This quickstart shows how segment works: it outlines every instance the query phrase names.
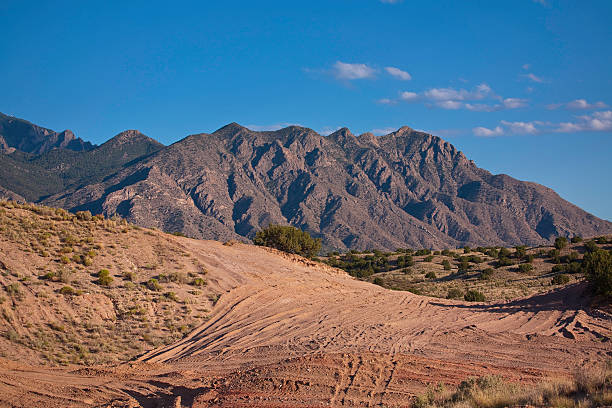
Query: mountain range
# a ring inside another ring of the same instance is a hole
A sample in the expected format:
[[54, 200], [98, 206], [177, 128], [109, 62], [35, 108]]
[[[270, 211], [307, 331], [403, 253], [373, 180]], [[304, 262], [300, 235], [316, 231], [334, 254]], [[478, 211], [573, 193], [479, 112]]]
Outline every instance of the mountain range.
[[58, 206], [74, 211], [85, 210], [110, 216], [116, 214], [136, 224], [204, 239], [245, 240], [270, 223], [295, 225], [322, 239], [326, 249], [350, 249], [416, 247], [438, 248], [485, 245], [536, 245], [548, 243], [557, 236], [592, 236], [612, 233], [612, 223], [595, 217], [563, 199], [552, 190], [536, 183], [520, 181], [506, 175], [495, 175], [478, 167], [451, 144], [438, 137], [406, 127], [381, 137], [368, 133], [356, 136], [345, 127], [325, 137], [308, 128], [292, 126], [275, 131], [255, 132], [233, 122], [210, 134], [193, 134], [169, 146], [165, 146], [135, 130], [127, 130], [97, 147], [76, 137], [68, 130], [58, 133], [10, 116], [0, 115], [0, 197]]

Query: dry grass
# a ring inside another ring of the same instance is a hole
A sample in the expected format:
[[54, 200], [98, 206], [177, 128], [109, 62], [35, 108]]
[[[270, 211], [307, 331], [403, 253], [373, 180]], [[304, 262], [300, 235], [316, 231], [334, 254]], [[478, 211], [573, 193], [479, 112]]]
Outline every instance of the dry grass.
[[[56, 364], [89, 364], [112, 363], [129, 360], [156, 346], [176, 341], [205, 320], [213, 301], [203, 278], [207, 268], [197, 256], [185, 251], [176, 240], [164, 233], [135, 227], [120, 218], [107, 219], [87, 213], [72, 214], [64, 210], [28, 204], [0, 201], [0, 355], [26, 362]], [[194, 295], [192, 282], [198, 280], [203, 294]], [[146, 284], [153, 279], [158, 280], [158, 288], [153, 292]], [[100, 270], [108, 270], [107, 277], [101, 283], [99, 274]]]
[[605, 365], [578, 369], [572, 379], [554, 379], [533, 385], [525, 385], [506, 382], [500, 376], [487, 376], [465, 380], [453, 391], [447, 390], [441, 385], [429, 387], [426, 393], [417, 397], [413, 406], [424, 408], [461, 408], [465, 407], [494, 408], [527, 406], [540, 407], [575, 408], [586, 408], [608, 406], [612, 405], [612, 365], [609, 363]]

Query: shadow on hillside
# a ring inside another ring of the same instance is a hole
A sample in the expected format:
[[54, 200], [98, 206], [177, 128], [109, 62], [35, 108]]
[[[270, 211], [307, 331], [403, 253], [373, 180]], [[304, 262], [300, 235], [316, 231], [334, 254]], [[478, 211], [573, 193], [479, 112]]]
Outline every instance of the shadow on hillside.
[[589, 316], [598, 317], [610, 320], [612, 318], [609, 314], [591, 307], [593, 299], [589, 292], [587, 283], [581, 282], [545, 293], [536, 295], [529, 297], [506, 302], [463, 304], [449, 304], [438, 302], [429, 302], [433, 305], [444, 308], [459, 308], [498, 313], [530, 312], [534, 313], [546, 311], [555, 311], [584, 310]]

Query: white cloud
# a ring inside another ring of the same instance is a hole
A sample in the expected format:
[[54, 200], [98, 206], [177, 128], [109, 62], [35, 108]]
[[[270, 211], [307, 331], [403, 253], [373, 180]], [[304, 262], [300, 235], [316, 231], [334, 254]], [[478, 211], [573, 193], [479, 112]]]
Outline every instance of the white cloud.
[[499, 126], [498, 126], [493, 129], [491, 129], [484, 127], [479, 127], [473, 128], [473, 131], [474, 135], [481, 137], [487, 137], [500, 136], [504, 134], [503, 129]]
[[545, 81], [540, 77], [539, 77], [532, 73], [528, 73], [524, 75], [524, 76], [531, 80], [531, 81], [539, 83], [543, 83]]
[[547, 109], [552, 110], [558, 109], [562, 107], [572, 110], [578, 110], [601, 109], [606, 108], [609, 106], [601, 101], [593, 103], [586, 102], [588, 101], [584, 99], [577, 99], [567, 103], [557, 103], [546, 105]]
[[342, 128], [340, 126], [336, 127], [335, 127], [326, 126], [316, 132], [320, 134], [320, 135], [327, 136]]
[[405, 101], [414, 101], [418, 99], [419, 97], [419, 95], [418, 94], [414, 92], [405, 91], [400, 93], [400, 99], [404, 100]]
[[378, 0], [382, 3], [389, 4], [397, 4], [403, 1], [404, 0]]
[[604, 102], [600, 101], [593, 103], [589, 103], [584, 99], [577, 99], [575, 100], [570, 102], [565, 105], [569, 109], [597, 109], [606, 108], [607, 106]]
[[543, 6], [548, 6], [548, 0], [533, 0], [534, 3], [537, 3]]
[[511, 133], [519, 133], [535, 134], [539, 130], [535, 127], [540, 122], [509, 122], [502, 119], [501, 124], [508, 128]]
[[503, 104], [505, 108], [510, 109], [515, 109], [527, 106], [527, 101], [526, 99], [514, 98], [507, 98], [503, 100]]
[[454, 110], [460, 109], [463, 105], [463, 103], [461, 102], [456, 101], [452, 100], [447, 100], [445, 101], [440, 101], [436, 103], [436, 106], [443, 108], [443, 109]]
[[286, 127], [293, 126], [303, 126], [301, 125], [296, 123], [292, 123], [284, 122], [283, 123], [279, 123], [268, 125], [254, 125], [256, 124], [247, 125], [246, 128], [255, 131], [275, 131]]
[[351, 63], [345, 63], [337, 60], [333, 67], [333, 72], [337, 79], [341, 79], [350, 80], [370, 78], [374, 77], [376, 71], [372, 68], [365, 64]]
[[593, 114], [579, 116], [575, 122], [561, 122], [555, 130], [558, 132], [569, 133], [567, 132], [590, 131], [612, 131], [612, 111], [602, 111], [591, 113]]
[[523, 64], [522, 67], [524, 70], [528, 70], [531, 66], [530, 64]]
[[473, 104], [469, 103], [467, 103], [463, 106], [468, 110], [473, 111], [486, 112], [490, 112], [498, 110], [501, 108], [501, 105], [495, 104], [497, 105], [490, 105], [477, 103]]
[[432, 100], [446, 101], [451, 100], [455, 101], [472, 100], [476, 100], [483, 99], [492, 93], [491, 87], [484, 83], [477, 86], [474, 90], [470, 91], [464, 89], [444, 88], [432, 88], [425, 91], [424, 96]]
[[395, 67], [385, 67], [385, 69], [389, 74], [398, 79], [403, 80], [410, 80], [412, 79], [411, 75], [407, 72]]
[[397, 101], [387, 98], [384, 98], [377, 100], [378, 103], [383, 104], [396, 104], [397, 102]]
[[377, 136], [381, 136], [389, 134], [397, 130], [396, 128], [388, 127], [384, 128], [380, 128], [372, 129], [371, 132], [372, 133]]

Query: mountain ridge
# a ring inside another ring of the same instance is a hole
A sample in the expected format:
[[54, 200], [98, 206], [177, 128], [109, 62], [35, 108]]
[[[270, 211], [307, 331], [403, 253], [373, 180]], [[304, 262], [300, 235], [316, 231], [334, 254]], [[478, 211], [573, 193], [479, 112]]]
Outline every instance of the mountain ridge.
[[[38, 197], [39, 202], [72, 210], [87, 210], [108, 215], [117, 214], [136, 224], [201, 238], [224, 240], [245, 240], [270, 223], [296, 225], [323, 239], [325, 248], [348, 249], [415, 247], [454, 247], [466, 245], [535, 245], [549, 243], [558, 235], [599, 235], [612, 232], [612, 223], [599, 219], [564, 200], [552, 190], [536, 183], [519, 181], [507, 175], [495, 175], [477, 166], [452, 144], [438, 137], [406, 126], [381, 137], [366, 133], [356, 136], [344, 127], [325, 137], [306, 127], [292, 126], [274, 131], [256, 132], [233, 122], [210, 133], [192, 134], [166, 147], [135, 130], [125, 131], [88, 152], [69, 152], [59, 149], [31, 161], [39, 164], [44, 161], [41, 157], [55, 156], [42, 169], [53, 169], [68, 181], [53, 193]], [[61, 156], [80, 156], [85, 163], [112, 161], [110, 166], [98, 165], [90, 175], [85, 167], [79, 167], [76, 177]], [[27, 198], [20, 189], [9, 188], [0, 177], [0, 186]]]

